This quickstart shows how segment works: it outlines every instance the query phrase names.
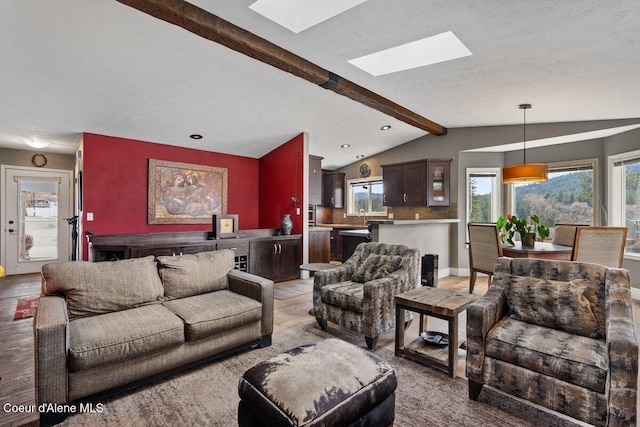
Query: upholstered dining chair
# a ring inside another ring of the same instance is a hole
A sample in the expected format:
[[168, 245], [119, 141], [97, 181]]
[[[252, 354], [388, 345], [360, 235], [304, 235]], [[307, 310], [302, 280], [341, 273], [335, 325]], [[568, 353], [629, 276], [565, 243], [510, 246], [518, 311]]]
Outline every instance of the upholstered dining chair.
[[499, 236], [499, 232], [496, 224], [490, 223], [468, 223], [469, 243], [469, 261], [470, 271], [469, 294], [473, 293], [474, 288], [478, 272], [488, 274], [488, 283], [490, 284], [497, 259], [503, 256], [502, 248]]
[[[364, 335], [368, 348], [372, 349], [376, 346], [379, 334], [395, 327], [395, 310], [394, 295], [419, 287], [419, 250], [403, 245], [369, 242], [358, 245], [350, 258], [341, 265], [333, 269], [319, 271], [314, 274], [313, 312], [319, 325], [323, 330], [327, 330], [328, 322], [332, 322]], [[413, 318], [413, 314], [406, 309], [405, 318], [405, 325]]]
[[573, 247], [575, 242], [576, 232], [577, 228], [580, 227], [589, 226], [589, 224], [555, 224], [554, 228], [554, 232], [552, 240], [553, 244], [568, 246]]
[[622, 265], [627, 232], [627, 227], [599, 226], [577, 227], [576, 238], [572, 258], [573, 261], [589, 262], [601, 264], [610, 267], [615, 267], [620, 268]]

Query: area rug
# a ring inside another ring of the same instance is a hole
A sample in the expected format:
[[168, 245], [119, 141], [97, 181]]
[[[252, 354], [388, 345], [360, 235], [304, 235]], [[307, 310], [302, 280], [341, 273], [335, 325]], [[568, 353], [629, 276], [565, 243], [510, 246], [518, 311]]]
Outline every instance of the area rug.
[[296, 281], [291, 283], [281, 284], [277, 284], [274, 288], [274, 299], [279, 300], [283, 300], [295, 297], [306, 294], [312, 293], [313, 289], [313, 281]]
[[[333, 337], [338, 337], [365, 349], [364, 338], [329, 328], [331, 334], [324, 332], [315, 323], [311, 324], [274, 336], [272, 346], [264, 349], [249, 350], [213, 363], [208, 364], [116, 396], [102, 402], [101, 412], [75, 414], [64, 421], [63, 426], [110, 425], [133, 425], [230, 426], [237, 425], [237, 409], [239, 401], [237, 386], [241, 375], [249, 368], [259, 362], [282, 352], [303, 344]], [[395, 426], [498, 426], [502, 427], [543, 426], [576, 426], [573, 422], [504, 395], [487, 387], [482, 391], [479, 402], [468, 399], [467, 382], [464, 378], [453, 379], [433, 369], [402, 358], [396, 358], [391, 351], [378, 347], [374, 352], [392, 363], [396, 368], [398, 383], [396, 394], [396, 413]], [[319, 370], [332, 368], [320, 366]]]
[[16, 320], [28, 318], [35, 316], [39, 302], [39, 297], [29, 297], [31, 298], [19, 299], [15, 311], [13, 320]]

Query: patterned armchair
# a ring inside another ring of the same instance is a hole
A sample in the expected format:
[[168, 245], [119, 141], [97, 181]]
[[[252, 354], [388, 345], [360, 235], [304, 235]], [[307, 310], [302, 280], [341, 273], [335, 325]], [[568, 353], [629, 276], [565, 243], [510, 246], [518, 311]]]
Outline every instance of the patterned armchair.
[[[326, 331], [328, 321], [341, 325], [364, 335], [368, 348], [374, 349], [379, 335], [395, 326], [395, 314], [394, 295], [417, 288], [419, 281], [419, 251], [405, 246], [370, 242], [359, 244], [353, 254], [346, 262], [334, 269], [316, 272], [314, 276], [314, 289], [313, 293], [314, 313], [320, 326]], [[407, 310], [405, 323], [412, 319], [413, 314]]]
[[466, 372], [469, 383], [469, 397], [476, 400], [485, 384], [588, 423], [600, 426], [635, 426], [638, 360], [638, 346], [633, 323], [628, 270], [580, 262], [499, 258], [493, 281], [487, 293], [468, 307]]

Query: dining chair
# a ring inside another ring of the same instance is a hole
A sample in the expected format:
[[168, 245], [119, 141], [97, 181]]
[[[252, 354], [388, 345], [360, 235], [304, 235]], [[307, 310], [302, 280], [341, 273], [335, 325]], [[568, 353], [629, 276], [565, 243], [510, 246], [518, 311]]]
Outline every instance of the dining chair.
[[577, 227], [576, 236], [572, 260], [575, 261], [596, 263], [610, 267], [615, 267], [620, 268], [622, 265], [627, 232], [627, 227], [599, 226], [591, 226], [587, 227]]
[[575, 242], [576, 232], [577, 228], [580, 227], [588, 226], [591, 224], [555, 224], [554, 228], [554, 232], [552, 240], [553, 244], [568, 246], [573, 247]]
[[499, 232], [496, 224], [490, 223], [468, 223], [469, 243], [469, 259], [470, 273], [469, 294], [473, 293], [476, 279], [478, 272], [488, 274], [488, 282], [490, 285], [496, 262], [498, 258], [503, 256], [502, 248], [499, 237]]

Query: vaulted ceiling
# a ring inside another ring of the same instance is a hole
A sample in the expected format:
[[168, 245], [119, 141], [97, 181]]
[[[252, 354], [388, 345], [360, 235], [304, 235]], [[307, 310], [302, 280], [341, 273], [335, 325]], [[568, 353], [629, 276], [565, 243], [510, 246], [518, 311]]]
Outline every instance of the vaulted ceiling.
[[[50, 143], [47, 151], [73, 154], [82, 131], [259, 158], [300, 132], [309, 132], [311, 153], [325, 157], [323, 165], [332, 169], [354, 162], [358, 153], [368, 156], [420, 137], [427, 132], [381, 112], [113, 0], [3, 0], [0, 16], [0, 147], [27, 149], [24, 139], [40, 139]], [[640, 118], [640, 79], [636, 78], [640, 65], [640, 7], [635, 0], [607, 2], [589, 0], [445, 2], [422, 0], [370, 0], [296, 34], [248, 8], [255, 0], [214, 1], [195, 0], [191, 3], [446, 128], [519, 124], [523, 118], [517, 104], [532, 103], [535, 107], [526, 114], [528, 123]], [[375, 77], [348, 63], [351, 59], [451, 30], [473, 54], [459, 59]], [[205, 137], [197, 142], [188, 137], [195, 132]], [[392, 125], [388, 131], [380, 131], [382, 125]]]

